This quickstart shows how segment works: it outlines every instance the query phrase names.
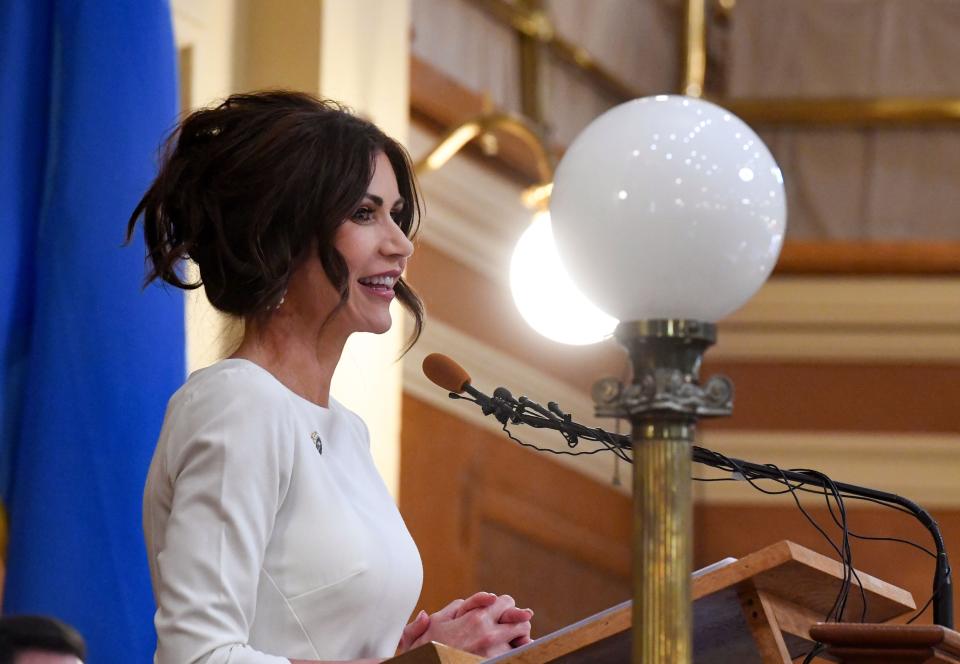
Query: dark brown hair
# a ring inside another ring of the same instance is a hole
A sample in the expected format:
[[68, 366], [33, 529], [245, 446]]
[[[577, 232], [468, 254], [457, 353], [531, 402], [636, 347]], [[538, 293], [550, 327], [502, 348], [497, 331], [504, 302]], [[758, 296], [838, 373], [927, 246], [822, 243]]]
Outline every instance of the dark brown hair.
[[18, 653], [32, 650], [73, 655], [82, 660], [86, 658], [86, 645], [83, 638], [75, 628], [50, 616], [26, 615], [0, 616], [0, 664], [14, 664]]
[[[159, 174], [132, 214], [127, 227], [128, 243], [142, 214], [149, 269], [145, 283], [160, 279], [183, 290], [204, 286], [210, 303], [222, 312], [247, 319], [266, 320], [280, 301], [292, 274], [314, 247], [328, 278], [341, 295], [340, 306], [349, 298], [348, 266], [332, 244], [337, 227], [360, 205], [374, 172], [376, 154], [384, 152], [396, 175], [399, 191], [406, 203], [396, 220], [403, 232], [412, 239], [420, 218], [420, 202], [410, 158], [404, 148], [371, 123], [352, 114], [341, 105], [296, 92], [268, 91], [231, 96], [218, 106], [193, 112], [182, 121], [166, 141]], [[402, 278], [394, 284], [398, 299], [416, 320], [408, 347], [418, 339], [423, 325], [423, 303]], [[184, 258], [193, 259], [200, 269], [200, 280], [188, 283], [182, 274]]]

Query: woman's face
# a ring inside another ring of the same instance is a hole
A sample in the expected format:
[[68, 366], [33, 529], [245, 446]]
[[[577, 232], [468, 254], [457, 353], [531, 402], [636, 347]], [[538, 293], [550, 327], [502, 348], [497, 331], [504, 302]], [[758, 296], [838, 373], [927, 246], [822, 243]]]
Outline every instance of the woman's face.
[[[349, 295], [347, 302], [328, 323], [346, 334], [357, 332], [385, 333], [391, 326], [390, 305], [395, 296], [393, 288], [413, 251], [413, 246], [394, 219], [407, 203], [401, 198], [394, 170], [385, 154], [377, 153], [374, 174], [364, 197], [356, 211], [338, 227], [334, 237], [334, 246], [344, 259], [349, 271], [348, 283]], [[308, 261], [291, 281], [288, 298], [297, 291], [296, 299], [308, 298], [317, 305], [317, 317], [325, 322], [332, 307], [338, 303], [339, 297], [318, 260]]]

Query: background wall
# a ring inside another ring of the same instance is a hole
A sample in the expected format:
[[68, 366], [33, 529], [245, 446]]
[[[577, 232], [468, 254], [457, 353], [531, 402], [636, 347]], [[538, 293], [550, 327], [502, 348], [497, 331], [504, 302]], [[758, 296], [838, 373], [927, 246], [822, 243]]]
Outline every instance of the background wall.
[[[624, 355], [611, 343], [576, 349], [545, 341], [525, 326], [509, 298], [506, 277], [511, 248], [531, 217], [518, 198], [530, 175], [522, 160], [509, 158], [508, 140], [499, 159], [484, 159], [471, 150], [422, 180], [427, 213], [408, 277], [427, 302], [428, 325], [422, 341], [396, 370], [404, 389], [392, 388], [402, 416], [397, 427], [373, 442], [401, 460], [399, 470], [382, 460], [387, 475], [397, 477], [400, 507], [422, 551], [426, 577], [421, 605], [431, 610], [480, 588], [510, 593], [537, 611], [537, 635], [629, 596], [629, 470], [604, 457], [560, 458], [519, 448], [463, 403], [453, 402], [419, 375], [418, 360], [429, 351], [446, 352], [464, 364], [484, 390], [500, 385], [544, 402], [554, 398], [581, 420], [592, 421], [588, 389], [595, 378], [623, 373]], [[960, 277], [955, 271], [923, 276], [897, 269], [885, 274], [777, 274], [753, 301], [720, 325], [720, 343], [709, 353], [705, 373], [723, 372], [735, 379], [737, 394], [734, 417], [702, 427], [705, 446], [755, 461], [822, 469], [840, 480], [902, 493], [932, 507], [954, 552], [960, 535], [960, 455], [960, 418], [954, 405], [960, 401]], [[487, 103], [522, 111], [516, 60], [524, 42], [468, 0], [412, 0], [407, 17], [393, 13], [380, 35], [402, 35], [403, 45], [388, 46], [343, 15], [343, 1], [292, 0], [276, 10], [272, 2], [173, 2], [189, 103], [194, 107], [235, 90], [281, 83], [325, 94], [323, 71], [349, 70], [340, 88], [346, 96], [369, 81], [409, 81], [409, 95], [400, 91], [377, 103], [401, 135], [408, 115], [416, 121], [407, 135], [412, 155], [423, 155], [443, 131]], [[645, 93], [674, 91], [677, 86], [680, 1], [629, 3], [629, 12], [596, 12], [593, 3], [555, 2], [546, 7], [564, 36], [593, 48], [599, 62]], [[788, 499], [764, 496], [738, 483], [712, 483], [697, 489], [696, 564], [751, 551], [786, 537], [824, 552], [829, 550]], [[617, 101], [615, 94], [559, 62], [550, 61], [541, 95], [548, 109], [571, 108], [571, 116], [547, 118], [557, 150], [591, 118]], [[746, 29], [763, 3], [742, 2], [736, 18], [713, 15], [711, 53], [721, 56], [710, 69], [719, 90], [758, 91], [743, 68], [749, 43], [732, 44], [770, 26], [763, 17], [755, 31]], [[900, 544], [857, 542], [856, 564], [927, 599], [931, 566], [922, 554]], [[227, 347], [231, 334], [197, 299], [189, 308], [191, 367], [209, 362]], [[900, 515], [865, 505], [851, 510], [854, 530], [864, 535], [900, 535], [927, 545], [928, 537]], [[364, 57], [329, 52], [338, 15], [343, 35], [357, 35]], [[875, 228], [845, 204], [836, 207], [830, 228]], [[937, 231], [922, 223], [923, 237], [937, 241], [956, 236], [956, 218], [941, 215]], [[829, 167], [834, 132], [814, 138], [828, 166], [801, 165], [814, 175]], [[893, 235], [898, 239], [915, 219], [899, 205]], [[797, 35], [814, 39], [792, 49], [795, 56], [817, 48], [815, 31], [797, 29]], [[918, 178], [930, 175], [929, 160], [905, 161]], [[837, 57], [854, 62], [858, 47], [852, 40]], [[811, 512], [821, 523], [828, 520], [817, 499], [810, 498]], [[955, 183], [955, 167], [945, 163], [937, 174]], [[547, 447], [558, 442], [530, 432], [529, 439]], [[924, 193], [904, 187], [908, 201]], [[938, 93], [960, 95], [960, 90], [949, 86]], [[814, 185], [809, 201], [826, 191]], [[956, 187], [949, 184], [943, 196], [956, 196]], [[800, 172], [784, 167], [788, 181]], [[823, 12], [837, 3], [817, 2]]]
[[[954, 479], [960, 472], [960, 420], [953, 405], [960, 397], [960, 280], [956, 276], [777, 274], [749, 304], [719, 325], [719, 342], [708, 354], [702, 374], [723, 373], [734, 379], [737, 393], [733, 418], [705, 423], [700, 434], [706, 447], [755, 462], [819, 469], [840, 481], [873, 487], [910, 497], [931, 509], [943, 528], [950, 548], [960, 543], [960, 492]], [[468, 404], [452, 401], [410, 369], [406, 371], [400, 505], [420, 544], [427, 567], [423, 603], [433, 609], [488, 582], [538, 611], [535, 633], [544, 634], [565, 619], [578, 618], [629, 595], [629, 468], [619, 469], [620, 486], [613, 486], [614, 464], [608, 456], [561, 458], [520, 448]], [[428, 212], [409, 278], [424, 298], [430, 315], [427, 330], [407, 365], [433, 350], [454, 356], [474, 377], [475, 384], [489, 393], [499, 384], [543, 402], [554, 399], [580, 420], [593, 421], [589, 387], [598, 377], [623, 374], [625, 356], [612, 341], [590, 347], [565, 347], [539, 337], [521, 320], [508, 293], [507, 270], [512, 245], [531, 217], [518, 201], [523, 182], [502, 165], [467, 154], [422, 178]], [[695, 562], [700, 567], [730, 555], [738, 557], [784, 538], [830, 555], [831, 549], [787, 497], [766, 496], [740, 482], [697, 484]], [[853, 560], [862, 569], [911, 591], [920, 606], [930, 596], [933, 565], [926, 555], [904, 544], [856, 540]], [[908, 518], [891, 510], [848, 502], [852, 530], [864, 536], [904, 538], [930, 547], [929, 534]], [[535, 485], [533, 504], [550, 505], [549, 512], [537, 512], [514, 500], [509, 523], [485, 516], [488, 481], [515, 475]], [[413, 153], [424, 154], [436, 137], [425, 120], [412, 129]], [[812, 516], [837, 537], [821, 498], [807, 496], [803, 501]], [[562, 442], [523, 428], [515, 432], [521, 439], [559, 448]], [[569, 552], [569, 540], [599, 543], [598, 560], [585, 551]], [[544, 522], [563, 533], [545, 547]], [[594, 519], [576, 520], [585, 508]], [[607, 519], [620, 524], [611, 532]]]

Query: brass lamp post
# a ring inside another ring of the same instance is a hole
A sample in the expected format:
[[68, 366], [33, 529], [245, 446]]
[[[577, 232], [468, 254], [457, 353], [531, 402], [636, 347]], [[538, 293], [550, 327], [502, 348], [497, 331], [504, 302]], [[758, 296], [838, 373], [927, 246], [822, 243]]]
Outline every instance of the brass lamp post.
[[732, 410], [733, 388], [729, 379], [715, 376], [701, 385], [699, 374], [703, 354], [716, 340], [715, 322], [744, 304], [770, 275], [781, 247], [787, 218], [782, 177], [770, 153], [756, 134], [738, 118], [707, 101], [665, 95], [629, 101], [599, 116], [574, 140], [557, 169], [551, 201], [553, 233], [561, 259], [574, 281], [594, 303], [620, 321], [614, 336], [628, 352], [634, 375], [626, 385], [613, 378], [599, 381], [592, 389], [598, 415], [624, 417], [631, 421], [634, 475], [634, 555], [633, 661], [637, 664], [686, 664], [692, 661], [692, 615], [690, 585], [693, 546], [691, 472], [692, 443], [699, 418], [728, 415]]
[[692, 566], [692, 500], [691, 459], [696, 425], [700, 417], [729, 415], [732, 410], [733, 387], [729, 379], [718, 375], [700, 387], [699, 371], [703, 353], [716, 340], [715, 325], [691, 320], [651, 320], [619, 324], [614, 336], [628, 350], [634, 375], [628, 386], [615, 379], [604, 379], [594, 384], [593, 393], [597, 415], [627, 418], [632, 424], [634, 507], [634, 612], [633, 645], [635, 662], [692, 662], [690, 573]]

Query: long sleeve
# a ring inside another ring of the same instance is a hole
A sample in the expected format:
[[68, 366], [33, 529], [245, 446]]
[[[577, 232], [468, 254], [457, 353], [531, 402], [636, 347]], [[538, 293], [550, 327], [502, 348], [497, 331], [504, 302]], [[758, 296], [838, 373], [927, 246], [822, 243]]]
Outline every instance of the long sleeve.
[[168, 500], [169, 517], [160, 532], [151, 532], [152, 524], [145, 502], [145, 526], [149, 545], [156, 553], [155, 588], [158, 606], [155, 622], [158, 635], [157, 664], [289, 664], [285, 658], [256, 651], [247, 644], [257, 604], [257, 592], [265, 551], [289, 484], [293, 457], [293, 439], [286, 416], [286, 401], [252, 383], [238, 388], [229, 375], [217, 375], [203, 390], [186, 394], [177, 402], [172, 401], [147, 490], [150, 494], [152, 482], [159, 500]]

